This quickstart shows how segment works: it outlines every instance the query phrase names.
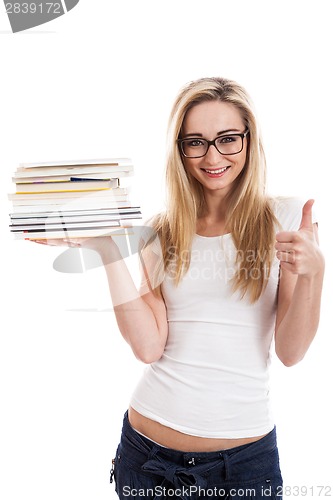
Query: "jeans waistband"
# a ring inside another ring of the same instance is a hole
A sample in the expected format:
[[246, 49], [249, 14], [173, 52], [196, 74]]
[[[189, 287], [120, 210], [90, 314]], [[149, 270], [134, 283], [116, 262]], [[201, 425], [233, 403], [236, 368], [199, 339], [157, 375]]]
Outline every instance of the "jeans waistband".
[[185, 452], [164, 447], [159, 445], [148, 438], [138, 433], [131, 425], [128, 419], [128, 412], [124, 414], [123, 427], [123, 436], [131, 441], [131, 445], [135, 447], [139, 452], [143, 452], [151, 457], [157, 455], [163, 459], [171, 461], [178, 465], [197, 464], [201, 464], [214, 461], [222, 458], [228, 461], [232, 459], [237, 462], [242, 461], [250, 454], [252, 458], [264, 453], [271, 451], [277, 448], [276, 441], [276, 427], [264, 437], [254, 442], [224, 450], [209, 452]]

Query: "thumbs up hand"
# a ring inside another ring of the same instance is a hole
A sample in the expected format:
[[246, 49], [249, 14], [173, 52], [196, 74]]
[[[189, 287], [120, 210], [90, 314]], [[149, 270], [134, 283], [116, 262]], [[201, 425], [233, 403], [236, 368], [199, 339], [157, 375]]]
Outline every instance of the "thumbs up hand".
[[280, 262], [281, 267], [289, 271], [294, 274], [306, 276], [310, 277], [316, 275], [319, 271], [323, 269], [324, 263], [324, 259], [319, 247], [317, 239], [317, 229], [312, 222], [312, 207], [315, 200], [308, 200], [303, 207], [301, 223], [298, 231], [284, 231], [277, 233], [275, 249], [277, 250], [276, 255]]

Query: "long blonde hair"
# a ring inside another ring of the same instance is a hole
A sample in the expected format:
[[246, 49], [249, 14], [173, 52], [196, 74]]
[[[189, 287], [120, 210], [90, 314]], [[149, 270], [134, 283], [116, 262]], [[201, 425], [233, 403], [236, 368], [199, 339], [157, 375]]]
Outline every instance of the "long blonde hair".
[[166, 211], [156, 216], [151, 223], [159, 237], [163, 255], [164, 270], [167, 270], [169, 263], [173, 263], [173, 276], [177, 285], [188, 270], [190, 263], [190, 251], [193, 238], [196, 232], [197, 219], [205, 211], [205, 200], [202, 186], [196, 179], [187, 173], [184, 167], [177, 143], [187, 111], [200, 103], [208, 101], [221, 101], [230, 103], [238, 109], [244, 122], [244, 126], [248, 128], [247, 154], [245, 165], [227, 201], [227, 227], [231, 234], [237, 251], [235, 264], [237, 269], [232, 282], [234, 291], [239, 290], [242, 298], [246, 293], [252, 303], [258, 300], [267, 283], [271, 267], [276, 226], [277, 222], [269, 198], [265, 195], [266, 173], [266, 163], [260, 133], [250, 97], [238, 83], [226, 79], [213, 77], [200, 79], [189, 83], [180, 91], [171, 111], [168, 128], [166, 179], [167, 190]]

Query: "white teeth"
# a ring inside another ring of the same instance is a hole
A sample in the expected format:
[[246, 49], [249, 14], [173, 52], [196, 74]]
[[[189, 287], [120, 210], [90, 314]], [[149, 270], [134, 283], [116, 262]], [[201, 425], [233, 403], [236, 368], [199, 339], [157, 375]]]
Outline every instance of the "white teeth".
[[214, 174], [219, 174], [225, 171], [228, 167], [224, 167], [220, 169], [212, 170], [204, 169], [207, 173]]

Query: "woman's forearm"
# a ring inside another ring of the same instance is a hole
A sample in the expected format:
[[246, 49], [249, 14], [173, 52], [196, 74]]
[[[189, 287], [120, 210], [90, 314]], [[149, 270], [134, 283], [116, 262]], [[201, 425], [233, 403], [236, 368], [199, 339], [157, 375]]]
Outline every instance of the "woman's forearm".
[[112, 240], [109, 246], [100, 253], [107, 277], [111, 297], [118, 326], [120, 331], [124, 338], [129, 344], [137, 358], [148, 364], [157, 359], [161, 356], [164, 349], [165, 341], [165, 328], [161, 328], [161, 323], [148, 303], [143, 299], [142, 294], [138, 290], [116, 244]]
[[305, 355], [315, 335], [318, 328], [320, 312], [321, 296], [323, 283], [324, 269], [312, 277], [298, 276], [296, 284], [291, 301], [288, 309], [276, 331], [275, 338], [275, 349], [278, 356], [283, 363], [287, 366], [291, 366], [299, 362]]

